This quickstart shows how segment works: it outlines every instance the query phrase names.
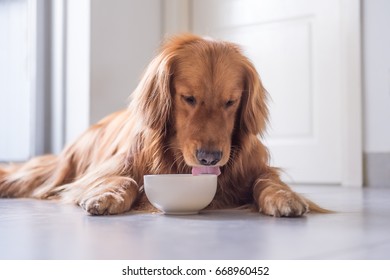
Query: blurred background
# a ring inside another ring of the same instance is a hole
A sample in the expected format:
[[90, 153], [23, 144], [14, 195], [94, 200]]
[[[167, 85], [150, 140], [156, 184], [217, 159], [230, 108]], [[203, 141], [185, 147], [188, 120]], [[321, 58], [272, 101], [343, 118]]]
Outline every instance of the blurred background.
[[270, 96], [271, 122], [264, 140], [270, 149], [273, 164], [284, 169], [284, 180], [299, 184], [330, 184], [340, 186], [390, 186], [390, 31], [390, 1], [384, 0], [125, 0], [0, 0], [0, 162], [23, 161], [42, 153], [59, 153], [66, 144], [72, 141], [89, 126], [108, 114], [126, 107], [128, 98], [136, 86], [145, 68], [156, 52], [161, 42], [170, 35], [186, 32], [232, 41], [241, 45], [244, 52], [254, 63]]

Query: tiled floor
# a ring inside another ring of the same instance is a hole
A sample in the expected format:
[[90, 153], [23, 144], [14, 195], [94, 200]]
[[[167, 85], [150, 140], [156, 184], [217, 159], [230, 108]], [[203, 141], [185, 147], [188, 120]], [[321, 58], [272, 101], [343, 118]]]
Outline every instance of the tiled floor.
[[204, 212], [200, 215], [182, 216], [167, 216], [160, 214], [130, 214], [98, 217], [86, 215], [80, 208], [70, 205], [63, 205], [53, 202], [22, 199], [0, 199], [0, 259], [390, 259], [390, 188], [351, 188], [311, 186], [313, 187], [294, 187], [297, 191], [304, 194], [321, 205], [339, 211], [333, 214], [310, 214], [302, 218], [274, 218], [244, 211], [228, 211]]

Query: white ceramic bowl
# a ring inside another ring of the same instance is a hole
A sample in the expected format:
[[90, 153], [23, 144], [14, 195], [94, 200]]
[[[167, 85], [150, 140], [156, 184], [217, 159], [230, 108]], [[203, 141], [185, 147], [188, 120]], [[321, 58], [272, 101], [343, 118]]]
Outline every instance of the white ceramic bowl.
[[217, 175], [207, 174], [195, 176], [188, 174], [166, 174], [162, 175], [144, 175], [144, 187], [146, 195], [151, 204], [166, 214], [195, 214], [210, 204], [215, 195], [217, 187]]

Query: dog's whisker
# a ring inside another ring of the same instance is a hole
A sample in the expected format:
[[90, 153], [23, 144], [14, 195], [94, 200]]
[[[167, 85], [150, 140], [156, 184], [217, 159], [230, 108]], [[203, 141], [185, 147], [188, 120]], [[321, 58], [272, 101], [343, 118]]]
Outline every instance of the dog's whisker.
[[183, 158], [182, 153], [176, 152], [174, 155], [174, 159], [170, 167], [170, 170], [174, 170], [175, 165], [177, 167], [176, 169], [180, 170], [181, 168], [180, 166], [183, 164], [185, 164], [184, 157]]

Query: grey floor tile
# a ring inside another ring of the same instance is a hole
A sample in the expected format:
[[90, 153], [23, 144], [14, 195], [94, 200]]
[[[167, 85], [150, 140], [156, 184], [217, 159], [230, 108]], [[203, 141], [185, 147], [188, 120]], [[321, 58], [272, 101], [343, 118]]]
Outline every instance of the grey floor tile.
[[390, 189], [382, 188], [346, 188], [331, 186], [296, 186], [294, 189], [326, 207], [338, 212], [331, 214], [310, 214], [302, 218], [274, 218], [247, 211], [230, 210], [226, 211], [205, 211], [199, 215], [183, 216], [167, 216], [160, 214], [151, 214], [129, 213], [124, 215], [96, 217], [87, 215], [78, 207], [71, 205], [63, 205], [55, 202], [24, 199], [0, 199], [0, 259], [390, 259]]

